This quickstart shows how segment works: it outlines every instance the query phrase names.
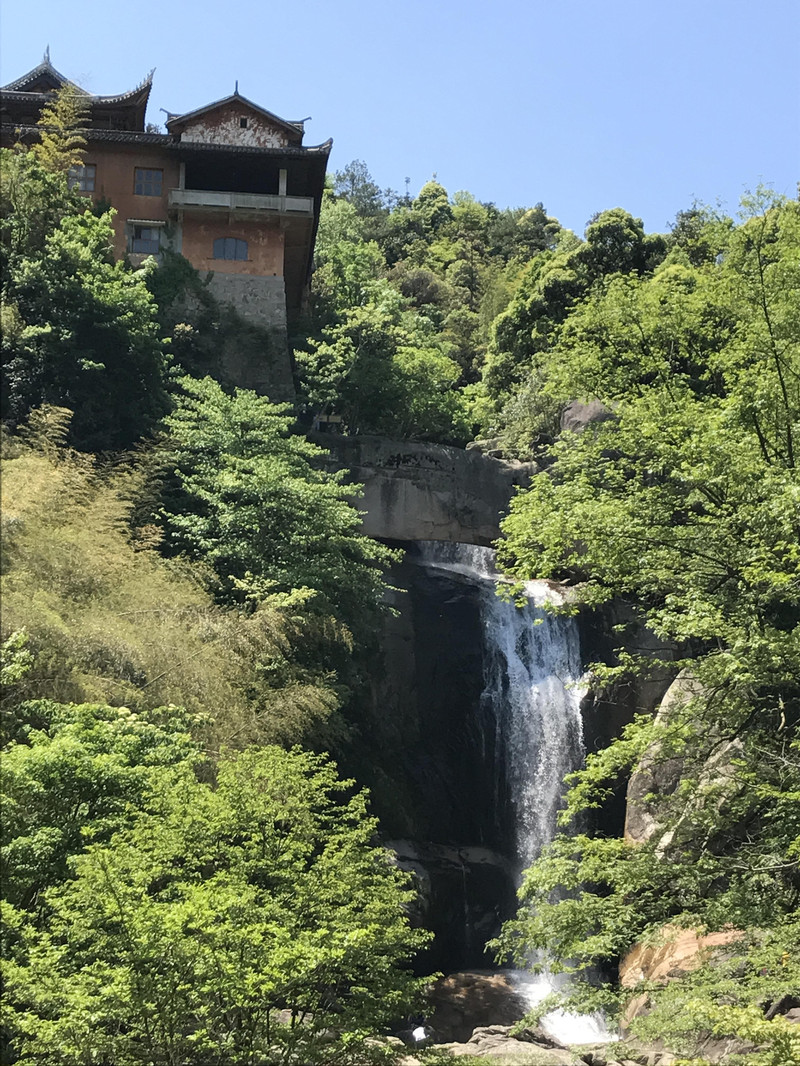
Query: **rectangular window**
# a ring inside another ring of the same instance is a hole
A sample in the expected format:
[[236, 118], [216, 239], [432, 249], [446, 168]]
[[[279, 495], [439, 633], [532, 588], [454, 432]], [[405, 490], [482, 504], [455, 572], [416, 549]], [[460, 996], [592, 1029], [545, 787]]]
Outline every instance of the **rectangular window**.
[[160, 239], [161, 227], [152, 226], [134, 225], [133, 232], [130, 244], [130, 252], [138, 254], [157, 255], [160, 250]]
[[90, 164], [79, 166], [74, 166], [70, 168], [68, 176], [69, 187], [84, 192], [95, 192], [96, 165]]
[[242, 239], [221, 237], [214, 240], [213, 245], [213, 258], [217, 259], [236, 260], [247, 261], [248, 257], [248, 242]]
[[163, 176], [163, 170], [159, 169], [153, 169], [135, 168], [135, 176], [134, 191], [135, 195], [150, 196], [161, 196], [162, 192]]

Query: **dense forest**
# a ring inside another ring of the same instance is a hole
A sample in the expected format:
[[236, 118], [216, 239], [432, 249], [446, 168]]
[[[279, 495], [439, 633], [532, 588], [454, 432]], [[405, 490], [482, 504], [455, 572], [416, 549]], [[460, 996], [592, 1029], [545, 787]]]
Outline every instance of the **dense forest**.
[[[525, 961], [534, 947], [570, 973], [573, 1002], [621, 1012], [632, 993], [615, 982], [615, 965], [633, 944], [654, 939], [666, 924], [738, 932], [725, 953], [680, 980], [647, 989], [654, 1007], [633, 1029], [685, 1051], [700, 1030], [752, 1041], [748, 1063], [781, 1066], [800, 1061], [800, 1028], [782, 1016], [800, 1001], [800, 579], [800, 203], [760, 191], [745, 200], [736, 219], [695, 204], [679, 214], [666, 234], [650, 234], [621, 207], [596, 214], [581, 237], [561, 227], [542, 205], [504, 211], [430, 180], [415, 197], [380, 191], [360, 161], [333, 175], [322, 207], [309, 311], [292, 326], [299, 399], [294, 407], [231, 386], [214, 362], [220, 338], [253, 344], [252, 329], [212, 298], [202, 277], [174, 253], [136, 269], [112, 257], [111, 204], [88, 205], [66, 178], [82, 147], [63, 114], [32, 151], [2, 150], [3, 536], [3, 1062], [136, 1065], [390, 1062], [389, 1026], [421, 1009], [428, 980], [412, 964], [430, 934], [408, 922], [413, 887], [380, 844], [380, 826], [357, 776], [369, 675], [385, 605], [385, 575], [398, 552], [362, 535], [352, 487], [327, 468], [311, 427], [466, 445], [535, 464], [531, 487], [515, 498], [497, 554], [512, 579], [550, 578], [570, 587], [569, 610], [593, 611], [614, 600], [629, 603], [670, 653], [668, 662], [623, 651], [592, 671], [598, 691], [665, 668], [685, 678], [690, 697], [668, 714], [640, 716], [570, 779], [561, 834], [525, 874], [519, 913], [495, 944], [499, 960]], [[655, 832], [639, 843], [587, 831], [591, 818], [638, 765], [679, 760], [677, 785], [646, 797]], [[562, 413], [573, 400], [591, 404], [596, 416], [579, 433], [562, 429]]]

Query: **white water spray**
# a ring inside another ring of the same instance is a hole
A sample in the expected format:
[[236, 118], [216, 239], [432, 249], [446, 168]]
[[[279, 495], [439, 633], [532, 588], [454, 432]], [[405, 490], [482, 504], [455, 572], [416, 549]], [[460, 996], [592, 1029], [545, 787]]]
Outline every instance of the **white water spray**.
[[[555, 834], [557, 814], [565, 791], [564, 776], [580, 766], [584, 755], [580, 703], [586, 690], [583, 684], [578, 633], [574, 620], [543, 609], [547, 601], [563, 602], [558, 591], [545, 582], [529, 582], [525, 587], [525, 601], [521, 607], [496, 595], [498, 575], [492, 549], [468, 545], [431, 542], [419, 545], [424, 565], [464, 575], [480, 590], [480, 606], [484, 637], [484, 688], [481, 699], [485, 709], [491, 709], [498, 733], [496, 747], [514, 810], [515, 849], [522, 869], [529, 866]], [[542, 1017], [542, 1028], [561, 1043], [601, 1042], [614, 1040], [599, 1015], [575, 1015], [558, 1009]], [[564, 977], [511, 970], [508, 975], [532, 1008], [566, 983]]]

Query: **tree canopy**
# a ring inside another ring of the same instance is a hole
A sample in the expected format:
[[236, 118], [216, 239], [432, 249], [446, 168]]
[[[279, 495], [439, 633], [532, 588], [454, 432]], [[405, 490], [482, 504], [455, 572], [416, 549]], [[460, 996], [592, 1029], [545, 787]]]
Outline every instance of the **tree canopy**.
[[289, 409], [245, 389], [228, 396], [213, 379], [184, 379], [173, 412], [167, 417], [169, 458], [174, 465], [175, 493], [168, 499], [164, 514], [171, 543], [212, 566], [217, 575], [223, 600], [239, 603], [272, 591], [310, 590], [322, 597], [325, 605], [353, 625], [363, 610], [377, 607], [382, 591], [380, 567], [392, 558], [388, 551], [360, 533], [360, 515], [348, 500], [353, 489], [343, 484], [343, 475], [323, 469], [324, 450], [290, 431], [292, 420]]
[[[768, 972], [780, 974], [780, 957], [797, 949], [795, 914], [800, 899], [797, 730], [800, 719], [800, 496], [794, 453], [800, 407], [800, 349], [795, 292], [800, 281], [800, 206], [796, 201], [750, 200], [743, 223], [729, 230], [724, 253], [697, 266], [679, 244], [654, 274], [620, 273], [603, 281], [570, 316], [551, 352], [542, 355], [543, 389], [553, 396], [600, 400], [613, 415], [578, 432], [563, 432], [528, 492], [520, 493], [504, 526], [501, 560], [518, 578], [555, 577], [575, 586], [578, 601], [591, 605], [616, 597], [634, 603], [653, 632], [675, 652], [697, 689], [680, 709], [658, 719], [641, 718], [573, 777], [565, 819], [602, 805], [619, 778], [647, 757], [682, 760], [682, 779], [673, 794], [650, 797], [657, 831], [647, 842], [563, 834], [525, 876], [523, 908], [503, 939], [504, 951], [523, 953], [532, 946], [547, 947], [563, 965], [580, 968], [617, 960], [636, 939], [654, 935], [664, 922], [746, 930], [756, 959], [772, 945]], [[720, 1010], [726, 991], [706, 976], [697, 1010], [684, 1016], [685, 1029]], [[633, 665], [629, 659], [597, 673], [605, 684]]]
[[[157, 1061], [177, 1064], [196, 1058], [237, 1066], [265, 1062], [366, 1062], [372, 1057], [365, 1039], [411, 1006], [422, 985], [405, 966], [427, 934], [410, 930], [402, 909], [409, 897], [404, 876], [372, 842], [376, 822], [367, 813], [366, 800], [324, 757], [267, 747], [221, 758], [210, 783], [196, 776], [203, 756], [185, 733], [167, 732], [126, 708], [49, 707], [50, 727], [7, 751], [2, 764], [6, 791], [5, 857], [16, 862], [11, 901], [5, 904], [6, 1018], [13, 1044], [24, 1039], [24, 1055], [76, 1064], [92, 1059], [126, 1066]], [[37, 886], [37, 906], [32, 907], [31, 882]]]
[[19, 425], [33, 408], [45, 403], [66, 406], [76, 411], [71, 431], [74, 444], [88, 451], [127, 449], [153, 428], [167, 410], [166, 380], [167, 358], [158, 331], [155, 305], [146, 285], [145, 272], [133, 272], [113, 260], [111, 219], [108, 213], [97, 218], [78, 195], [68, 190], [66, 172], [45, 169], [33, 154], [2, 149], [2, 218], [0, 224], [0, 247], [2, 251], [3, 355], [3, 418]]

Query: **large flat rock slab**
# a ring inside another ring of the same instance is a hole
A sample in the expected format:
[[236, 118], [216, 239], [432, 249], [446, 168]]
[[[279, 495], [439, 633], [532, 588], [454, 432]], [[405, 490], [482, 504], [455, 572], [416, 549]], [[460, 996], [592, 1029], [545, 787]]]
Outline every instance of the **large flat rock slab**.
[[500, 520], [507, 514], [511, 498], [518, 488], [529, 484], [534, 465], [506, 461], [484, 455], [476, 451], [417, 441], [395, 441], [376, 436], [348, 437], [317, 433], [312, 439], [331, 452], [330, 466], [348, 471], [350, 480], [364, 484], [364, 496], [356, 503], [364, 513], [364, 533], [380, 539], [402, 541], [439, 540], [488, 546], [500, 536]]

